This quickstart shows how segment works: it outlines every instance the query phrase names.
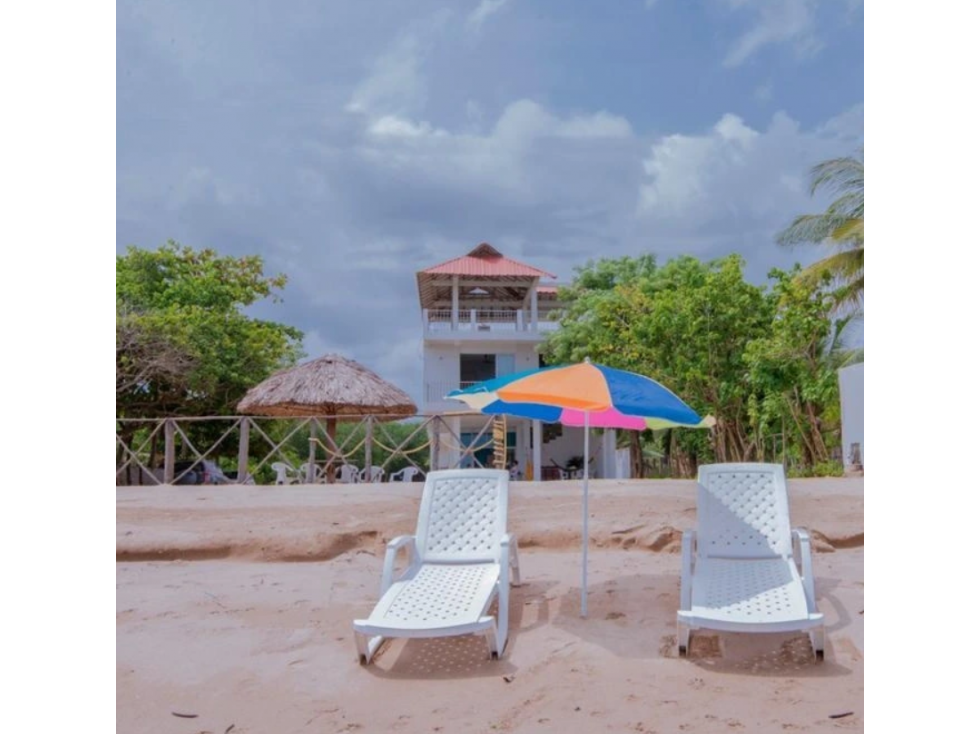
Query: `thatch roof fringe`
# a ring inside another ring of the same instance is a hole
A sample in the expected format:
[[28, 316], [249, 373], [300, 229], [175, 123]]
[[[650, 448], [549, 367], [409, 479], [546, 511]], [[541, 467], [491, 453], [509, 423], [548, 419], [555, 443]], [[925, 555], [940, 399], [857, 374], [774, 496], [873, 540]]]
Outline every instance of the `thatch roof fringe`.
[[355, 418], [366, 415], [374, 415], [395, 418], [411, 416], [417, 413], [417, 408], [407, 393], [381, 378], [363, 365], [336, 354], [330, 354], [274, 374], [251, 389], [237, 405], [237, 412], [258, 415], [305, 416], [335, 416]]

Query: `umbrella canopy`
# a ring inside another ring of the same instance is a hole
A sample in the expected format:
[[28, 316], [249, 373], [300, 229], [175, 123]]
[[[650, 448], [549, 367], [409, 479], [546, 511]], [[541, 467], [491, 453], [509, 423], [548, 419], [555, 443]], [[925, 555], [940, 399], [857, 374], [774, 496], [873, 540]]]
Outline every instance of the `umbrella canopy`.
[[666, 387], [648, 377], [586, 361], [575, 365], [542, 368], [513, 374], [476, 384], [464, 389], [451, 392], [447, 397], [462, 401], [472, 408], [488, 414], [505, 414], [574, 426], [583, 426], [587, 412], [590, 426], [638, 430], [677, 427], [711, 427], [714, 423], [713, 417], [702, 418]]
[[709, 416], [702, 418], [674, 394], [656, 381], [642, 375], [592, 363], [588, 360], [580, 364], [543, 368], [509, 375], [451, 392], [446, 397], [462, 401], [470, 407], [483, 413], [511, 415], [584, 428], [583, 514], [581, 616], [587, 616], [588, 490], [589, 431], [590, 427], [603, 427], [633, 429], [683, 427], [700, 428], [713, 426], [715, 421]]
[[330, 354], [274, 374], [248, 391], [236, 407], [239, 413], [274, 416], [335, 416], [343, 420], [354, 420], [362, 416], [374, 415], [392, 418], [408, 417], [417, 413], [417, 407], [406, 393], [357, 362], [335, 354]]

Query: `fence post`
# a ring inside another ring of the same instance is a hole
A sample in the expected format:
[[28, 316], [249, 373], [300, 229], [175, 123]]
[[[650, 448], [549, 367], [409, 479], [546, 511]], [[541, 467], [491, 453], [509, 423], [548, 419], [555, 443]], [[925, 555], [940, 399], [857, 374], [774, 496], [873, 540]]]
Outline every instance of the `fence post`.
[[175, 425], [172, 419], [167, 418], [164, 423], [165, 435], [164, 470], [163, 482], [166, 484], [172, 484], [174, 479], [175, 463]]
[[249, 447], [250, 419], [244, 416], [240, 421], [240, 431], [238, 460], [237, 483], [242, 484], [246, 483], [248, 476], [248, 467]]
[[431, 438], [430, 449], [430, 466], [431, 470], [440, 469], [439, 460], [439, 455], [440, 433], [439, 424], [441, 420], [440, 416], [434, 416], [429, 425]]

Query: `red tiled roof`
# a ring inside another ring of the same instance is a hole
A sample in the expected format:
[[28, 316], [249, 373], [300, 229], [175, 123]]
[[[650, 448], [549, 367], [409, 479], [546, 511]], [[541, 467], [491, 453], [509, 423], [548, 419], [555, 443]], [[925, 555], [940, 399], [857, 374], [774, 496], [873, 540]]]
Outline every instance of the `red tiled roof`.
[[421, 271], [425, 274], [476, 276], [545, 277], [555, 278], [555, 275], [526, 264], [507, 258], [487, 243], [482, 243], [468, 254], [442, 263]]

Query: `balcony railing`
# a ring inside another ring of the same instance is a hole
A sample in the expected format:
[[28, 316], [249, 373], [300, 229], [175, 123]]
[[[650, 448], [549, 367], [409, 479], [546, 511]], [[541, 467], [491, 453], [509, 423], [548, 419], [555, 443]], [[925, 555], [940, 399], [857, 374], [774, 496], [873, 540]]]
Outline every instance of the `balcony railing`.
[[559, 326], [558, 322], [546, 320], [545, 314], [540, 314], [535, 325], [529, 313], [523, 310], [507, 309], [463, 309], [459, 311], [457, 323], [453, 327], [452, 311], [448, 309], [424, 309], [423, 314], [423, 327], [427, 333], [438, 333], [467, 332], [471, 333], [488, 332], [510, 332], [514, 333], [525, 332], [535, 333], [555, 331]]

